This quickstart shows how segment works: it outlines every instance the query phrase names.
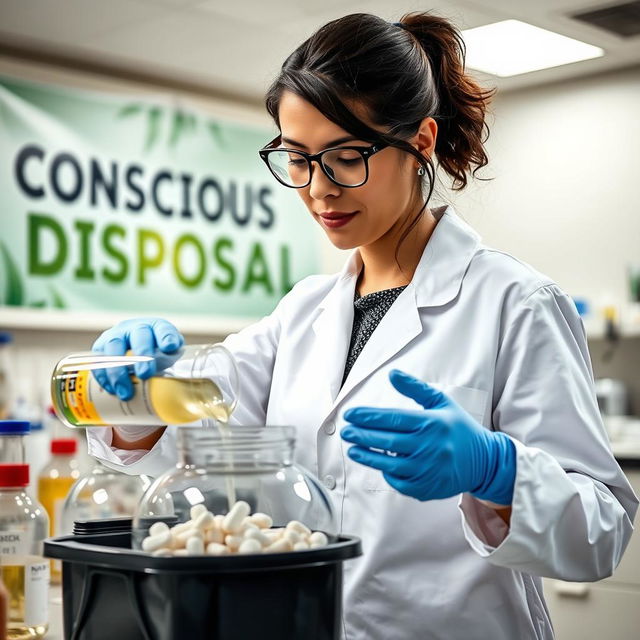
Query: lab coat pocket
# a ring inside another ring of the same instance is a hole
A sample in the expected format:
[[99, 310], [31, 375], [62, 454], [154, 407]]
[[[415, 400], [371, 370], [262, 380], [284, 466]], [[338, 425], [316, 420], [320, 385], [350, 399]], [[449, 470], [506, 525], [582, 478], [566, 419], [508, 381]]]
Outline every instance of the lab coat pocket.
[[[429, 382], [430, 385], [442, 391], [457, 403], [480, 424], [489, 424], [485, 421], [485, 417], [491, 414], [487, 407], [489, 395], [487, 391], [471, 387], [452, 384]], [[361, 469], [361, 473], [365, 476], [363, 486], [366, 491], [375, 492], [379, 492], [396, 491], [385, 480], [381, 472], [377, 470], [366, 467]]]
[[441, 390], [458, 404], [478, 422], [485, 425], [485, 418], [487, 414], [487, 408], [488, 392], [480, 389], [465, 386], [447, 385], [440, 385], [434, 384], [433, 386]]

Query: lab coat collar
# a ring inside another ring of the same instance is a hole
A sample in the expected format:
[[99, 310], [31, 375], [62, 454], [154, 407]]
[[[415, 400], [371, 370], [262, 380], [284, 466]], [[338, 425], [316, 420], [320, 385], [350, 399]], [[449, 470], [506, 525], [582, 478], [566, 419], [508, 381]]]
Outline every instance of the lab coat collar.
[[323, 415], [328, 414], [341, 400], [373, 371], [385, 363], [422, 332], [422, 325], [418, 308], [443, 305], [455, 298], [459, 292], [464, 275], [480, 241], [478, 234], [459, 218], [450, 206], [434, 208], [432, 212], [438, 221], [420, 260], [411, 283], [400, 294], [366, 344], [341, 388], [340, 386], [350, 342], [354, 313], [353, 305], [356, 283], [363, 263], [358, 250], [353, 252], [341, 272], [335, 284], [317, 307], [322, 311], [312, 325], [317, 338], [316, 343], [318, 371], [319, 406], [324, 405]]
[[[434, 307], [446, 304], [456, 297], [460, 289], [464, 275], [481, 241], [480, 235], [459, 217], [451, 205], [444, 205], [431, 210], [438, 222], [424, 250], [409, 287], [414, 288], [417, 307]], [[335, 295], [340, 296], [351, 290], [352, 296], [355, 292], [355, 285], [363, 265], [359, 250], [355, 248], [341, 270], [336, 284], [318, 305], [319, 309], [325, 309]]]

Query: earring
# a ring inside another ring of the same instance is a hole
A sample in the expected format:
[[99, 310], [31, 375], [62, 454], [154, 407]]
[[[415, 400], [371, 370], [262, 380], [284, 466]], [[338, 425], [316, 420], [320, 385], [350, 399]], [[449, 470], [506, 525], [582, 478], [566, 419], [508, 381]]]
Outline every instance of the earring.
[[424, 176], [425, 174], [425, 170], [423, 166], [420, 166], [417, 171], [418, 176]]

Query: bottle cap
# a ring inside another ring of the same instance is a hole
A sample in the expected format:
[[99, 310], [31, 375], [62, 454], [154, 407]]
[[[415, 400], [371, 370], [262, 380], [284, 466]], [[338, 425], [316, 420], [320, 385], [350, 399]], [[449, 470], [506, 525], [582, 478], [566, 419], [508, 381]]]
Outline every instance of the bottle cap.
[[25, 464], [0, 464], [0, 487], [26, 487], [29, 483], [29, 465]]
[[77, 449], [77, 441], [72, 438], [62, 438], [58, 439], [51, 439], [51, 454], [72, 454], [76, 453]]
[[0, 420], [0, 436], [17, 436], [30, 434], [30, 424], [28, 421], [16, 420]]

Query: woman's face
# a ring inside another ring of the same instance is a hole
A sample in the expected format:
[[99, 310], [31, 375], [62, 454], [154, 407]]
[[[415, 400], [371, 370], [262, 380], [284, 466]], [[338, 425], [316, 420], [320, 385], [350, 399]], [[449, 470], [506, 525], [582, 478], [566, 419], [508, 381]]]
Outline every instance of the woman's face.
[[[399, 233], [406, 218], [417, 211], [422, 204], [417, 175], [417, 161], [413, 156], [393, 147], [388, 147], [369, 158], [369, 176], [365, 185], [354, 188], [343, 188], [331, 182], [316, 163], [312, 163], [312, 180], [309, 186], [297, 190], [314, 219], [320, 224], [333, 244], [340, 249], [347, 249], [369, 245], [391, 234]], [[357, 139], [328, 119], [311, 104], [292, 92], [285, 91], [280, 101], [279, 116], [283, 146], [314, 154], [330, 147], [345, 145], [371, 146], [371, 142]], [[367, 120], [362, 111], [356, 110], [356, 115], [373, 128], [380, 129]], [[337, 223], [334, 217], [339, 214], [354, 214]]]

